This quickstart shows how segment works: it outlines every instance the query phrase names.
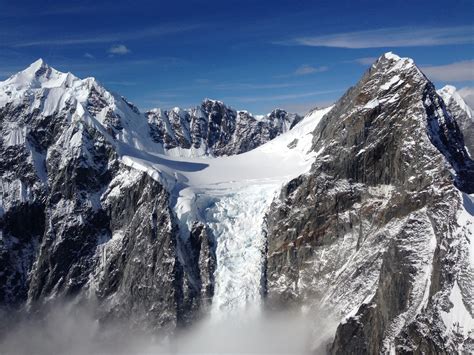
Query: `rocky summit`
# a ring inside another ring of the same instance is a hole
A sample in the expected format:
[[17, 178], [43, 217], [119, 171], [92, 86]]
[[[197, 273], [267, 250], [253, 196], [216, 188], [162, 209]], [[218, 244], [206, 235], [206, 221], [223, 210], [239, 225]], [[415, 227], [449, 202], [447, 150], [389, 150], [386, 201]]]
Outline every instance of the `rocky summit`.
[[100, 335], [107, 334], [108, 326], [120, 324], [120, 333], [172, 336], [205, 320], [224, 323], [238, 315], [244, 323], [284, 310], [303, 316], [310, 334], [304, 349], [317, 354], [367, 354], [385, 353], [446, 354], [474, 352], [474, 178], [473, 143], [474, 121], [472, 111], [451, 85], [438, 91], [412, 60], [387, 52], [331, 107], [313, 110], [304, 117], [278, 109], [264, 116], [256, 116], [208, 98], [192, 109], [153, 110], [143, 112], [119, 95], [110, 92], [93, 78], [80, 79], [69, 73], [61, 73], [40, 60], [0, 84], [0, 308], [3, 321], [0, 330], [0, 347], [12, 351], [8, 338], [17, 324], [33, 317], [44, 319], [57, 305], [67, 303], [72, 311], [87, 308]]

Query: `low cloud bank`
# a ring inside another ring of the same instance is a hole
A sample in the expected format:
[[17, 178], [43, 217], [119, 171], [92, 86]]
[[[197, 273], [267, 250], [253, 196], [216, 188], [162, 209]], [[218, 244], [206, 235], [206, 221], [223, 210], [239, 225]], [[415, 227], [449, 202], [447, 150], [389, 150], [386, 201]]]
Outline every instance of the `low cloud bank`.
[[316, 347], [316, 353], [324, 352], [325, 346], [335, 330], [335, 323], [311, 320], [299, 314], [290, 313], [250, 314], [244, 316], [224, 318], [218, 321], [208, 319], [198, 322], [195, 326], [179, 331], [173, 335], [143, 334], [123, 330], [129, 327], [125, 324], [108, 325], [104, 330], [90, 310], [76, 305], [62, 305], [56, 307], [41, 319], [22, 320], [11, 327], [0, 339], [0, 354], [68, 354], [72, 355], [95, 354], [161, 354], [220, 353], [313, 354]]

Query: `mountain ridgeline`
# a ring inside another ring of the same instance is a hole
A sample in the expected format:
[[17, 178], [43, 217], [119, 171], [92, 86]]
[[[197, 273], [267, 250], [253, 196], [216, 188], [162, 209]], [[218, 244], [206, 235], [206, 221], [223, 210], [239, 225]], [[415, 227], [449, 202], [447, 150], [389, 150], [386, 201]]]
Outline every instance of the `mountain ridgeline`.
[[290, 114], [283, 110], [276, 109], [264, 117], [255, 118], [248, 111], [237, 111], [225, 105], [219, 101], [206, 99], [201, 105], [193, 109], [185, 110], [178, 108], [168, 111], [158, 109], [152, 110], [146, 113], [151, 129], [153, 140], [158, 143], [163, 145], [165, 149], [170, 150], [177, 148], [183, 155], [183, 149], [199, 155], [208, 155], [217, 156], [238, 154], [249, 151], [271, 140], [277, 136], [289, 130], [303, 118], [296, 114]]
[[268, 312], [292, 309], [305, 314], [312, 331], [307, 351], [332, 354], [421, 353], [453, 354], [474, 352], [474, 163], [472, 159], [474, 123], [472, 112], [452, 86], [438, 90], [411, 60], [387, 52], [374, 63], [355, 86], [349, 89], [330, 109], [315, 110], [304, 117], [278, 109], [260, 118], [209, 99], [193, 109], [153, 110], [143, 113], [121, 96], [108, 91], [92, 78], [80, 79], [69, 73], [60, 73], [40, 60], [0, 84], [0, 309], [3, 320], [0, 330], [0, 346], [10, 350], [8, 328], [30, 316], [44, 317], [56, 304], [67, 302], [76, 308], [87, 306], [104, 332], [109, 324], [121, 324], [123, 331], [170, 335], [209, 316], [225, 320], [226, 313]]

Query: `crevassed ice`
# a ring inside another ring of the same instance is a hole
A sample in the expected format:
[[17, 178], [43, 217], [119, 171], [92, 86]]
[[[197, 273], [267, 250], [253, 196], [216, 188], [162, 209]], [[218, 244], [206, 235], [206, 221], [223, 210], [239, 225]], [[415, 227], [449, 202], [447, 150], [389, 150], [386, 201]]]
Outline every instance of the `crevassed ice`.
[[273, 198], [278, 186], [274, 184], [266, 184], [245, 187], [240, 190], [221, 197], [205, 212], [209, 227], [213, 230], [217, 243], [216, 255], [217, 259], [217, 266], [215, 274], [215, 289], [211, 311], [211, 318], [219, 318], [224, 316], [237, 315], [244, 310], [251, 314], [258, 314], [261, 304], [263, 287], [262, 280], [264, 265], [266, 241], [265, 242], [264, 219], [266, 211]]

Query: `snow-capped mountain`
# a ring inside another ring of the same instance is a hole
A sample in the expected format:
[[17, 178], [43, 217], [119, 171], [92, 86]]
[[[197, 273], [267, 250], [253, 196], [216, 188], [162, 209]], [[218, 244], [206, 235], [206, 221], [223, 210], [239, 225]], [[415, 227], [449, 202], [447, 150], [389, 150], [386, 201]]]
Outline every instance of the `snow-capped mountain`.
[[236, 314], [254, 317], [268, 309], [299, 309], [314, 321], [325, 319], [324, 329], [314, 323], [313, 350], [334, 353], [376, 353], [385, 352], [448, 353], [473, 351], [474, 267], [474, 163], [465, 148], [470, 149], [468, 136], [472, 129], [472, 114], [450, 87], [439, 92], [410, 59], [388, 53], [379, 58], [358, 82], [332, 107], [313, 111], [302, 118], [277, 109], [265, 117], [255, 117], [244, 111], [235, 111], [218, 101], [206, 100], [194, 109], [153, 110], [144, 114], [120, 96], [109, 92], [92, 78], [82, 79], [54, 70], [40, 60], [0, 84], [0, 229], [0, 303], [5, 319], [12, 318], [19, 309], [28, 314], [41, 311], [63, 299], [89, 305], [102, 327], [118, 323], [127, 328], [168, 332], [207, 316], [216, 321]]
[[[12, 126], [8, 126], [7, 133], [12, 132], [8, 139], [4, 139], [4, 143], [15, 145], [23, 143], [30, 131], [34, 133], [38, 131], [37, 127], [29, 127], [41, 120], [48, 122], [62, 117], [57, 123], [61, 125], [80, 123], [85, 123], [103, 131], [118, 141], [142, 150], [162, 152], [162, 148], [151, 140], [147, 123], [136, 107], [129, 103], [123, 98], [106, 90], [93, 78], [80, 79], [69, 73], [62, 73], [50, 67], [40, 59], [32, 64], [25, 70], [16, 74], [0, 84], [0, 104], [4, 112], [3, 116], [7, 118], [11, 116]], [[21, 111], [21, 120], [17, 117], [20, 112], [9, 112], [14, 110]]]
[[466, 147], [472, 158], [474, 154], [474, 114], [472, 108], [468, 106], [454, 86], [448, 85], [439, 90], [438, 89], [438, 94], [443, 98], [448, 110], [456, 120], [463, 134]]
[[239, 154], [253, 149], [271, 140], [281, 134], [288, 131], [303, 118], [299, 115], [290, 114], [283, 110], [277, 109], [265, 116], [256, 118], [246, 111], [237, 111], [227, 106], [221, 101], [206, 99], [201, 105], [195, 108], [186, 110], [175, 108], [170, 111], [155, 109], [146, 113], [151, 128], [154, 141], [163, 145], [170, 154], [181, 156], [185, 155], [198, 156], [208, 155], [215, 156]]
[[[237, 111], [218, 101], [206, 99], [199, 107], [188, 110], [176, 108], [170, 111], [156, 109], [143, 114], [135, 106], [119, 95], [109, 92], [93, 78], [80, 79], [69, 73], [61, 73], [39, 59], [27, 68], [0, 84], [0, 106], [5, 107], [13, 107], [24, 106], [28, 113], [46, 117], [61, 115], [68, 121], [76, 119], [84, 121], [92, 120], [93, 124], [106, 131], [113, 139], [142, 151], [163, 153], [178, 147], [178, 151], [170, 154], [187, 156], [200, 155], [227, 155], [238, 154], [252, 149], [291, 129], [302, 118], [295, 114], [290, 114], [283, 110], [277, 109], [262, 118], [257, 119], [246, 111]], [[6, 144], [16, 144], [18, 139], [24, 142], [27, 126], [21, 128], [8, 126]]]

